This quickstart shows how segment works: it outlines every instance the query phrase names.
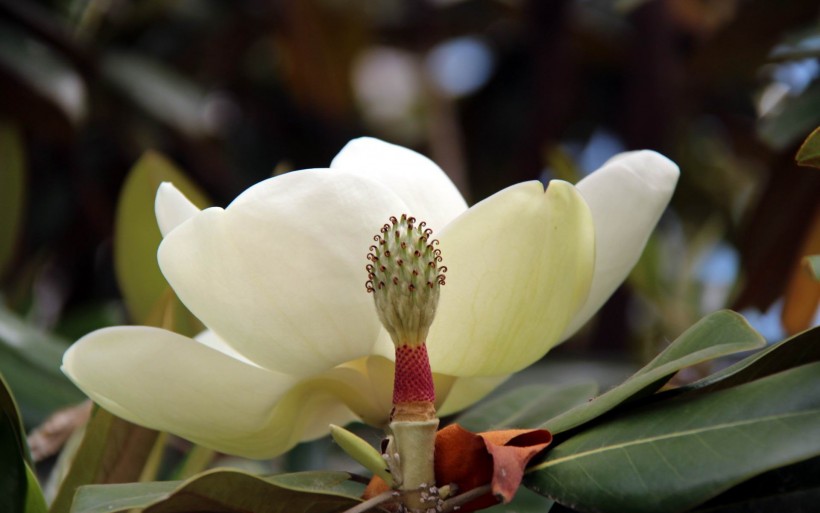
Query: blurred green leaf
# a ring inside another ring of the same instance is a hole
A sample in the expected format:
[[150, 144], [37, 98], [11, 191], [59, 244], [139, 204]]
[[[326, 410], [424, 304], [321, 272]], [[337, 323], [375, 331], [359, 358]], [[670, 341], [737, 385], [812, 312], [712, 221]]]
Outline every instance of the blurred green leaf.
[[804, 259], [808, 266], [811, 272], [816, 280], [820, 280], [820, 255], [812, 255], [806, 257]]
[[49, 511], [53, 513], [69, 513], [75, 493], [80, 486], [92, 484], [119, 483], [135, 481], [139, 479], [157, 441], [159, 433], [133, 424], [117, 417], [101, 408], [97, 408], [87, 426], [83, 439], [68, 473], [62, 482]]
[[820, 168], [820, 127], [818, 127], [805, 139], [797, 153], [795, 158], [798, 164], [802, 166]]
[[26, 164], [23, 142], [19, 131], [15, 125], [6, 121], [0, 121], [0, 178], [0, 278], [4, 274], [11, 260], [21, 229], [24, 204]]
[[41, 423], [54, 410], [82, 401], [85, 397], [60, 371], [63, 353], [68, 346], [68, 342], [36, 328], [23, 321], [15, 314], [0, 305], [0, 372], [5, 376], [17, 397], [27, 424], [34, 425]]
[[475, 432], [511, 428], [525, 428], [539, 425], [579, 404], [584, 403], [596, 394], [598, 387], [593, 383], [577, 383], [575, 384], [551, 385], [542, 384], [523, 386], [477, 406], [457, 418], [456, 422], [469, 431]]
[[71, 513], [113, 513], [134, 508], [144, 508], [144, 513], [186, 513], [192, 511], [218, 511], [222, 513], [270, 513], [283, 512], [294, 513], [305, 512], [316, 513], [342, 511], [359, 503], [362, 487], [350, 481], [350, 475], [344, 472], [309, 472], [281, 475], [264, 478], [233, 470], [218, 469], [203, 473], [183, 482], [158, 482], [87, 486], [80, 489]]
[[600, 416], [626, 401], [645, 396], [652, 393], [662, 386], [670, 377], [683, 368], [726, 355], [761, 347], [765, 342], [761, 335], [754, 330], [742, 316], [730, 311], [720, 311], [703, 318], [685, 332], [653, 360], [620, 385], [590, 401], [582, 404], [544, 423], [542, 427], [555, 434], [577, 427]]
[[185, 78], [163, 63], [138, 54], [119, 52], [112, 52], [105, 56], [102, 67], [103, 75], [137, 105], [152, 116], [192, 138], [199, 138], [213, 135], [213, 128], [207, 123], [206, 110], [206, 96], [197, 84]]
[[757, 128], [759, 136], [774, 149], [781, 150], [795, 144], [820, 124], [820, 84], [815, 83], [798, 96], [787, 99], [778, 111], [768, 114], [759, 120]]
[[167, 312], [173, 314], [177, 324], [188, 328], [180, 330], [177, 325], [165, 327], [191, 336], [196, 329], [189, 313], [184, 308], [170, 289], [159, 268], [156, 256], [161, 237], [154, 213], [154, 203], [157, 190], [160, 184], [165, 181], [171, 182], [195, 204], [203, 208], [208, 202], [203, 192], [190, 181], [181, 171], [162, 155], [148, 151], [139, 159], [129, 173], [120, 195], [115, 222], [114, 251], [116, 275], [130, 314], [136, 322], [160, 325]]
[[702, 395], [697, 394], [660, 402], [629, 412], [575, 435], [548, 452], [546, 460], [535, 467], [525, 479], [525, 486], [581, 511], [618, 511], [668, 513], [684, 511], [751, 477], [772, 469], [820, 455], [820, 363], [812, 363], [729, 389]]
[[516, 492], [512, 501], [506, 504], [501, 504], [482, 510], [483, 513], [545, 513], [550, 512], [554, 504], [553, 501], [524, 487], [520, 487]]

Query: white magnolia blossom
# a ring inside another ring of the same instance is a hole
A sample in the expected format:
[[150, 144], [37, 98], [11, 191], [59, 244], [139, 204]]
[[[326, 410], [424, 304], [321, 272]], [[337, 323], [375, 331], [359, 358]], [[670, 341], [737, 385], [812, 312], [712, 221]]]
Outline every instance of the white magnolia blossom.
[[426, 222], [436, 233], [448, 273], [427, 343], [441, 414], [452, 413], [477, 401], [514, 372], [530, 365], [584, 324], [629, 274], [673, 192], [678, 178], [678, 166], [653, 151], [621, 153], [575, 186], [561, 181], [520, 183], [469, 207], [440, 167], [416, 152], [366, 137], [350, 142], [326, 169], [303, 170], [268, 179], [244, 192], [226, 208], [197, 209], [169, 182], [159, 186], [155, 212], [164, 238], [157, 253], [161, 270], [182, 301], [209, 329], [194, 339], [153, 327], [126, 326], [102, 329], [85, 336], [66, 352], [62, 370], [92, 399], [115, 414], [135, 423], [175, 434], [223, 452], [261, 459], [280, 454], [299, 442], [327, 434], [329, 423], [342, 425], [357, 418], [375, 426], [385, 425], [391, 408], [394, 347], [378, 319], [371, 296], [365, 290], [365, 258], [374, 236], [390, 216], [406, 213]]

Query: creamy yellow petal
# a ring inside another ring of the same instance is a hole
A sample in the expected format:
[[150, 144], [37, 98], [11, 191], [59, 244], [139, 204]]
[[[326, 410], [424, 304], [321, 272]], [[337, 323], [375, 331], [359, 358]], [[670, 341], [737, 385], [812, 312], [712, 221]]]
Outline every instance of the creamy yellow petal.
[[476, 403], [485, 397], [508, 379], [511, 375], [505, 375], [501, 376], [475, 377], [455, 378], [448, 394], [441, 405], [438, 409], [438, 415], [443, 416], [450, 415], [459, 412]]
[[184, 304], [210, 329], [244, 356], [263, 367], [290, 374], [308, 376], [370, 353], [381, 329], [372, 301], [365, 288], [365, 258], [374, 236], [391, 215], [406, 209], [404, 203], [388, 189], [374, 181], [339, 170], [305, 170], [291, 173], [265, 181], [247, 190], [226, 209], [212, 208], [204, 210], [165, 236], [158, 253], [160, 268]]
[[574, 187], [564, 182], [552, 181], [546, 191], [539, 182], [527, 182], [510, 187], [477, 204], [445, 228], [440, 235], [443, 264], [448, 268], [446, 282], [442, 289], [439, 307], [428, 338], [428, 349], [433, 371], [456, 376], [498, 376], [517, 371], [536, 361], [555, 345], [572, 317], [586, 299], [593, 270], [594, 252], [594, 232], [590, 210]]
[[333, 160], [330, 168], [347, 170], [351, 173], [379, 182], [401, 197], [407, 206], [408, 212], [393, 212], [396, 216], [406, 213], [426, 222], [433, 230], [440, 230], [449, 222], [467, 209], [466, 202], [447, 175], [430, 159], [411, 150], [376, 139], [364, 137], [349, 142]]
[[116, 327], [95, 331], [76, 342], [64, 355], [63, 370], [89, 397], [116, 415], [138, 424], [163, 431], [167, 431], [220, 451], [250, 457], [262, 457], [279, 451], [283, 444], [274, 437], [264, 440], [253, 440], [252, 436], [266, 427], [271, 412], [277, 403], [296, 383], [296, 378], [250, 366], [188, 338], [162, 329], [146, 327]]
[[672, 197], [679, 175], [678, 166], [667, 158], [653, 151], [635, 151], [617, 155], [602, 167], [579, 182], [576, 187], [590, 207], [595, 225], [596, 239], [596, 256], [595, 271], [589, 295], [583, 307], [575, 316], [562, 337], [567, 338], [583, 325], [605, 302], [629, 274], [639, 258], [651, 233]]
[[158, 225], [163, 236], [167, 235], [176, 227], [200, 212], [200, 209], [193, 204], [189, 199], [170, 182], [163, 182], [159, 186], [155, 200], [155, 213]]

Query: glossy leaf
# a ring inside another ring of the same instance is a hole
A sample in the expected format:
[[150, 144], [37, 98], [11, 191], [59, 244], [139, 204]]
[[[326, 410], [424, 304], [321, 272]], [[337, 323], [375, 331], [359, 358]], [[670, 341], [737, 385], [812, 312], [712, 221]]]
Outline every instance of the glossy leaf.
[[24, 206], [26, 165], [22, 137], [17, 127], [6, 121], [0, 121], [0, 175], [0, 277], [2, 277], [11, 260], [21, 229]]
[[643, 397], [656, 391], [673, 375], [680, 369], [722, 356], [761, 347], [766, 341], [740, 315], [729, 311], [720, 311], [706, 317], [691, 327], [653, 360], [620, 385], [612, 389], [591, 401], [581, 404], [557, 417], [546, 422], [541, 426], [555, 434], [560, 433], [579, 426], [596, 418], [628, 400]]
[[757, 352], [726, 368], [689, 385], [665, 392], [664, 395], [675, 395], [695, 391], [700, 393], [724, 389], [745, 383], [808, 363], [820, 362], [820, 327], [816, 327]]
[[470, 431], [476, 432], [509, 428], [526, 428], [540, 425], [552, 418], [577, 405], [585, 402], [597, 393], [597, 386], [593, 383], [579, 383], [566, 385], [547, 385], [543, 384], [523, 386], [477, 406], [457, 418], [455, 422]]
[[102, 483], [119, 483], [139, 480], [158, 437], [158, 432], [132, 424], [113, 415], [102, 408], [97, 408], [87, 426], [83, 439], [68, 473], [62, 482], [56, 497], [50, 509], [50, 513], [67, 513], [70, 509], [77, 488], [84, 485]]
[[[146, 152], [131, 170], [121, 192], [116, 216], [114, 246], [116, 275], [130, 314], [136, 322], [161, 325], [163, 317], [169, 312], [175, 317], [175, 324], [183, 326], [190, 323], [190, 315], [179, 302], [159, 270], [156, 255], [161, 236], [154, 214], [154, 202], [158, 187], [164, 181], [170, 181], [198, 206], [203, 207], [208, 203], [204, 195], [184, 174], [162, 155], [152, 152]], [[173, 326], [174, 330], [191, 336], [199, 327], [184, 329]]]
[[820, 168], [820, 127], [814, 129], [810, 135], [805, 139], [797, 153], [795, 159], [799, 165], [811, 167]]
[[85, 396], [59, 371], [63, 353], [68, 346], [68, 342], [28, 324], [12, 312], [0, 306], [0, 372], [4, 375], [15, 394], [27, 423], [31, 425], [39, 424], [54, 410], [82, 401]]
[[183, 482], [157, 482], [86, 486], [79, 490], [71, 513], [113, 513], [134, 508], [145, 508], [143, 513], [181, 513], [193, 511], [218, 511], [222, 513], [243, 513], [251, 511], [255, 513], [304, 512], [316, 513], [342, 511], [360, 502], [361, 486], [349, 480], [350, 476], [344, 472], [309, 472], [281, 475], [263, 478], [238, 471], [219, 469], [206, 472]]
[[618, 511], [668, 513], [684, 511], [751, 477], [772, 469], [820, 455], [820, 363], [812, 363], [732, 388], [708, 394], [687, 396], [656, 403], [602, 423], [570, 438], [548, 453], [546, 460], [535, 467], [524, 482], [528, 487], [581, 511]]

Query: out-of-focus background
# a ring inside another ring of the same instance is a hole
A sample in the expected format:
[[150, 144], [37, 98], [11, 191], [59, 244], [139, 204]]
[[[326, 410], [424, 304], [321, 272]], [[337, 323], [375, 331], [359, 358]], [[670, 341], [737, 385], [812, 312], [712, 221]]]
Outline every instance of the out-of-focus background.
[[[20, 401], [28, 426], [37, 426], [50, 412], [82, 398], [57, 370], [66, 344], [97, 327], [127, 323], [151, 323], [156, 311], [131, 298], [147, 279], [128, 275], [143, 266], [156, 273], [153, 253], [159, 234], [148, 210], [128, 206], [128, 190], [126, 177], [148, 149], [148, 162], [179, 168], [200, 190], [201, 203], [224, 206], [249, 185], [288, 170], [325, 166], [349, 139], [368, 134], [421, 151], [440, 164], [471, 203], [519, 181], [558, 178], [575, 181], [618, 151], [641, 148], [660, 150], [681, 165], [682, 178], [671, 206], [635, 272], [586, 329], [554, 353], [556, 358], [640, 363], [650, 357], [704, 314], [727, 306], [741, 311], [772, 341], [816, 324], [818, 288], [800, 266], [801, 256], [820, 252], [820, 171], [796, 166], [793, 157], [802, 140], [820, 123], [820, 7], [816, 0], [410, 0], [249, 0], [230, 2], [215, 0], [0, 0], [0, 368]], [[180, 321], [176, 329], [193, 332], [197, 326]]]

